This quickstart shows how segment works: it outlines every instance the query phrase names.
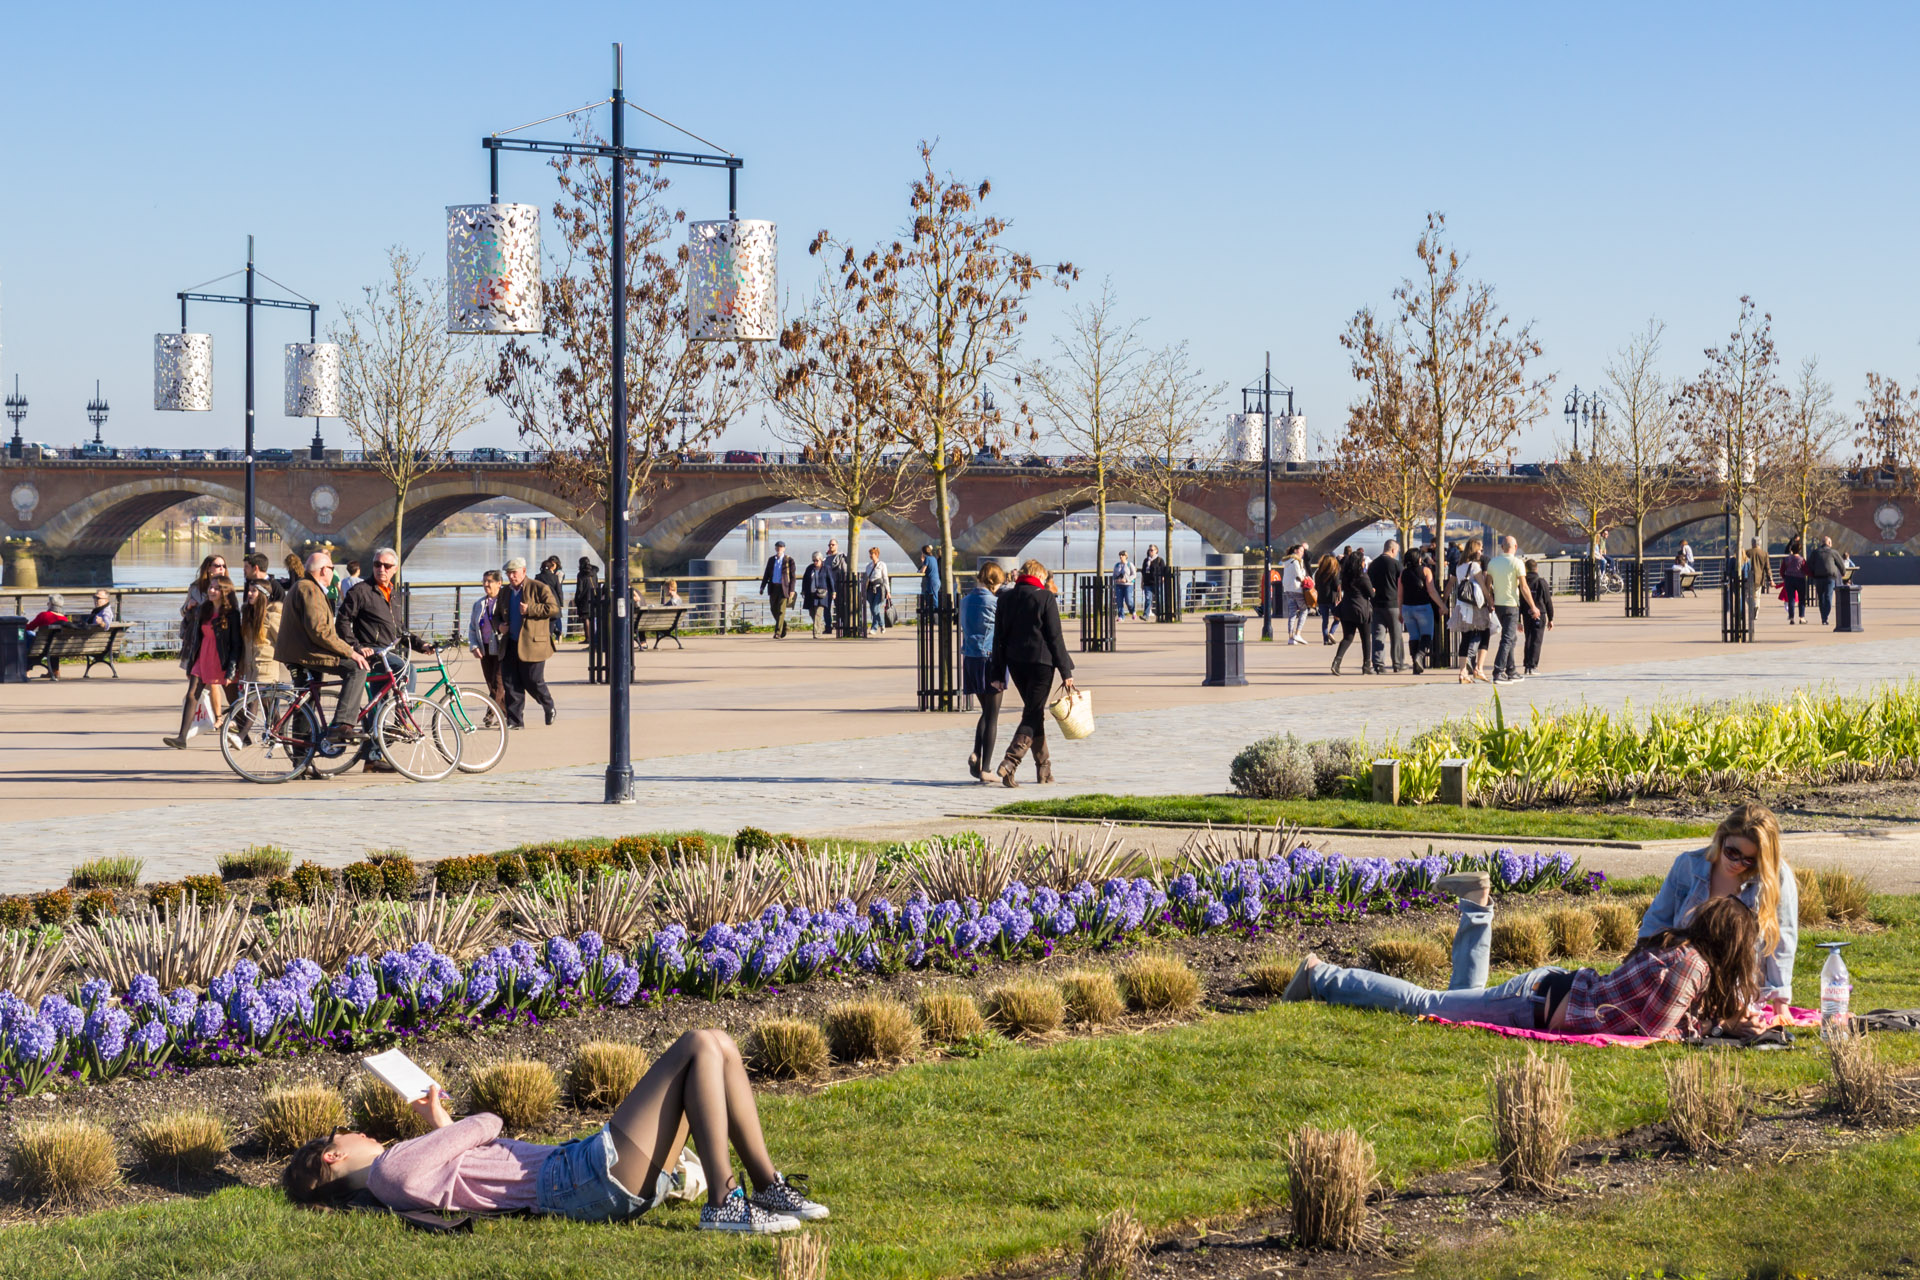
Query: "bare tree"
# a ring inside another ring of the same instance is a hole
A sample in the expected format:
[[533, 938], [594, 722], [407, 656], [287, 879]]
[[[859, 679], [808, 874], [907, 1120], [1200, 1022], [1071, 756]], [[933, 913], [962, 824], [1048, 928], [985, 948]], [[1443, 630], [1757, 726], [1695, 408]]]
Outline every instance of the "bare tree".
[[1175, 506], [1201, 479], [1200, 473], [1217, 462], [1225, 442], [1211, 427], [1227, 384], [1207, 382], [1202, 371], [1193, 365], [1186, 341], [1154, 352], [1134, 388], [1139, 436], [1136, 450], [1121, 461], [1119, 484], [1121, 490], [1164, 515], [1168, 564], [1172, 563], [1172, 536]]
[[1809, 542], [1811, 523], [1815, 517], [1844, 503], [1849, 492], [1837, 454], [1849, 434], [1849, 423], [1835, 407], [1834, 388], [1819, 375], [1818, 360], [1810, 357], [1802, 362], [1785, 411], [1781, 429], [1770, 451], [1769, 465], [1762, 478], [1763, 507], [1788, 522], [1804, 554]]
[[[555, 478], [584, 512], [598, 502], [608, 523], [650, 487], [656, 462], [671, 453], [676, 431], [695, 448], [715, 438], [753, 392], [755, 356], [752, 344], [693, 342], [687, 333], [689, 250], [675, 240], [686, 215], [663, 202], [670, 182], [655, 169], [623, 165], [627, 202], [627, 423], [612, 422], [610, 322], [612, 310], [611, 172], [598, 158], [565, 156], [553, 160], [560, 191], [551, 210], [561, 243], [546, 272], [546, 330], [539, 338], [504, 343], [487, 389], [503, 403], [524, 438], [546, 450]], [[615, 443], [628, 450], [628, 493], [609, 495]], [[583, 127], [582, 140], [600, 141]]]
[[827, 265], [819, 291], [804, 312], [784, 329], [778, 348], [762, 359], [762, 390], [780, 418], [773, 434], [800, 451], [808, 466], [782, 475], [782, 481], [798, 499], [823, 508], [845, 511], [849, 520], [848, 564], [857, 566], [863, 522], [875, 515], [903, 511], [927, 494], [927, 478], [918, 455], [903, 445], [882, 411], [892, 364], [877, 352], [870, 319], [856, 310], [833, 267]]
[[1360, 385], [1360, 397], [1350, 406], [1345, 432], [1335, 448], [1331, 467], [1319, 477], [1323, 493], [1335, 511], [1360, 515], [1374, 521], [1391, 522], [1403, 547], [1411, 547], [1413, 527], [1420, 512], [1431, 509], [1431, 497], [1419, 459], [1407, 452], [1412, 433], [1406, 429], [1406, 419], [1412, 411], [1406, 344], [1396, 335], [1356, 350], [1353, 372]]
[[[917, 454], [933, 489], [943, 581], [951, 591], [954, 563], [950, 482], [976, 453], [1000, 445], [1007, 411], [988, 407], [987, 393], [1016, 358], [1031, 290], [1047, 276], [1064, 287], [1079, 274], [1069, 263], [1046, 267], [1000, 241], [1012, 224], [1005, 218], [978, 212], [992, 190], [989, 182], [972, 184], [934, 170], [932, 143], [921, 143], [922, 172], [910, 187], [907, 237], [863, 256], [821, 231], [810, 250], [838, 249], [844, 289], [854, 298], [854, 309], [873, 325], [874, 349], [889, 365], [880, 412], [890, 431]], [[1030, 419], [1028, 406], [1020, 404], [1015, 414]]]
[[347, 310], [328, 336], [341, 346], [343, 418], [366, 459], [392, 486], [394, 497], [393, 540], [397, 555], [404, 546], [404, 513], [408, 494], [420, 479], [445, 465], [454, 440], [483, 419], [486, 411], [485, 360], [470, 339], [446, 332], [436, 281], [421, 281], [419, 258], [398, 246], [388, 248], [386, 276], [377, 284], [363, 287], [363, 305]]
[[1871, 371], [1866, 374], [1866, 392], [1857, 405], [1861, 414], [1853, 430], [1861, 471], [1890, 476], [1896, 489], [1908, 493], [1920, 492], [1920, 410], [1920, 390], [1904, 391], [1897, 381]]
[[1066, 319], [1067, 332], [1053, 340], [1057, 363], [1035, 362], [1024, 373], [1038, 415], [1088, 472], [1088, 482], [1073, 495], [1093, 497], [1097, 522], [1095, 568], [1105, 568], [1108, 501], [1125, 459], [1141, 447], [1143, 427], [1139, 387], [1146, 355], [1138, 339], [1139, 320], [1122, 322], [1116, 315], [1116, 304], [1109, 278], [1094, 301], [1069, 309]]
[[[1786, 412], [1789, 397], [1775, 375], [1779, 358], [1771, 336], [1771, 314], [1759, 313], [1751, 298], [1743, 295], [1737, 325], [1724, 346], [1707, 349], [1703, 373], [1680, 389], [1679, 404], [1682, 426], [1691, 439], [1695, 456], [1713, 466], [1723, 492], [1723, 503], [1734, 526], [1760, 518], [1758, 476], [1772, 464], [1769, 452]], [[1738, 554], [1742, 529], [1735, 526], [1725, 553], [1730, 564]]]
[[1598, 554], [1605, 538], [1621, 521], [1625, 509], [1626, 469], [1622, 466], [1618, 441], [1608, 423], [1597, 417], [1592, 424], [1592, 434], [1585, 455], [1571, 449], [1567, 460], [1552, 464], [1547, 473], [1547, 487], [1553, 497], [1555, 514], [1566, 526], [1580, 530], [1590, 554]]
[[1632, 527], [1638, 581], [1645, 582], [1646, 525], [1651, 513], [1669, 506], [1692, 479], [1686, 473], [1686, 440], [1676, 411], [1674, 390], [1657, 368], [1665, 326], [1657, 320], [1650, 320], [1645, 331], [1631, 339], [1606, 367], [1606, 397], [1614, 412], [1609, 415], [1610, 439], [1620, 470], [1620, 510], [1622, 522]]

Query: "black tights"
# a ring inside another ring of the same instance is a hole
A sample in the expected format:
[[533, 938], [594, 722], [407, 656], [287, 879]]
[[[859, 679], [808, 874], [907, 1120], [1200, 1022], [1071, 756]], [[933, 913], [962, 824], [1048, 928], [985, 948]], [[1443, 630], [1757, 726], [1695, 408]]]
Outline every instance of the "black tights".
[[772, 1184], [777, 1176], [762, 1135], [750, 1082], [734, 1040], [723, 1031], [711, 1029], [687, 1032], [654, 1063], [617, 1108], [609, 1124], [617, 1159], [610, 1172], [621, 1185], [640, 1198], [651, 1198], [659, 1173], [676, 1163], [690, 1131], [708, 1182], [708, 1204], [718, 1206], [725, 1199], [732, 1176], [728, 1144], [738, 1151], [756, 1192]]
[[980, 710], [974, 743], [974, 753], [978, 760], [980, 769], [989, 771], [992, 767], [992, 758], [997, 732], [997, 720], [1003, 695], [1002, 691], [986, 688], [976, 696]]
[[1053, 685], [1056, 669], [1051, 663], [1011, 662], [1008, 666], [1011, 683], [1022, 699], [1022, 715], [1018, 727], [1029, 732], [1036, 752], [1045, 742], [1046, 707]]

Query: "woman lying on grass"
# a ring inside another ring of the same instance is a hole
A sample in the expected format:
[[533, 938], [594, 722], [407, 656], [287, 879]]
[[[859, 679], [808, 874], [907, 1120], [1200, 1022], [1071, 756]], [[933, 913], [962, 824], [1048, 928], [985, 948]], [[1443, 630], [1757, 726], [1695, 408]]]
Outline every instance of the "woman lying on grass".
[[1719, 897], [1735, 897], [1752, 910], [1758, 919], [1761, 996], [1776, 1021], [1786, 1018], [1791, 996], [1791, 980], [1797, 945], [1798, 888], [1796, 878], [1780, 852], [1780, 831], [1772, 811], [1756, 803], [1737, 805], [1717, 828], [1707, 848], [1679, 855], [1639, 926], [1643, 938], [1687, 925], [1704, 904]]
[[1604, 975], [1593, 969], [1536, 968], [1487, 989], [1492, 919], [1489, 877], [1484, 873], [1458, 873], [1442, 877], [1436, 887], [1459, 896], [1460, 923], [1454, 939], [1452, 984], [1448, 991], [1432, 991], [1395, 977], [1327, 963], [1310, 954], [1302, 962], [1283, 998], [1289, 1001], [1309, 1000], [1562, 1033], [1652, 1036], [1671, 1039], [1707, 1031], [1715, 1021], [1732, 1034], [1752, 1035], [1769, 1022], [1748, 1013], [1758, 991], [1756, 945], [1759, 930], [1755, 914], [1733, 897], [1716, 898], [1702, 905], [1686, 928], [1645, 936], [1619, 966]]
[[[434, 1131], [388, 1148], [363, 1133], [339, 1133], [307, 1143], [295, 1154], [283, 1177], [284, 1189], [295, 1202], [314, 1204], [344, 1201], [363, 1189], [394, 1210], [531, 1211], [587, 1221], [630, 1220], [651, 1209], [679, 1187], [674, 1172], [690, 1130], [708, 1183], [699, 1225], [702, 1230], [767, 1233], [796, 1229], [800, 1220], [825, 1219], [829, 1210], [807, 1198], [775, 1169], [765, 1147], [749, 1081], [734, 1041], [723, 1031], [713, 1029], [687, 1032], [652, 1065], [599, 1132], [559, 1146], [500, 1139], [501, 1120], [487, 1112], [452, 1121], [437, 1088], [411, 1104]], [[728, 1142], [739, 1152], [757, 1193], [750, 1197], [733, 1183]]]

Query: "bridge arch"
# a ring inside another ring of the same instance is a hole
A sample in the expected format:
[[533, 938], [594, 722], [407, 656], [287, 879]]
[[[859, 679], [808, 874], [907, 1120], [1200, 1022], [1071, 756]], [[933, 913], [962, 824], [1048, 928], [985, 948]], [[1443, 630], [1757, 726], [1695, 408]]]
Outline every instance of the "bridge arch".
[[[1448, 506], [1448, 519], [1472, 520], [1490, 527], [1496, 536], [1510, 534], [1518, 540], [1523, 552], [1533, 554], [1558, 551], [1569, 542], [1564, 533], [1546, 529], [1526, 519], [1478, 501], [1456, 497]], [[1277, 548], [1305, 542], [1315, 554], [1337, 548], [1378, 520], [1351, 512], [1328, 510], [1295, 525], [1283, 533], [1276, 532], [1275, 541]], [[1433, 513], [1429, 509], [1417, 518], [1430, 523]]]
[[[171, 506], [200, 497], [213, 497], [243, 509], [245, 501], [244, 489], [206, 479], [167, 475], [121, 483], [92, 493], [62, 510], [43, 525], [38, 538], [55, 557], [113, 557], [139, 527]], [[283, 508], [256, 495], [257, 517], [280, 533], [291, 546], [314, 540], [312, 532]]]
[[[956, 534], [956, 548], [969, 557], [1013, 557], [1065, 515], [1075, 514], [1095, 507], [1094, 497], [1082, 487], [1061, 489], [1024, 499], [974, 521], [968, 528]], [[1173, 503], [1174, 518], [1194, 531], [1217, 552], [1239, 551], [1246, 543], [1241, 531], [1203, 508], [1182, 500]], [[1142, 506], [1133, 499], [1116, 495], [1109, 498], [1110, 503], [1123, 501]]]
[[[498, 498], [514, 499], [550, 513], [579, 535], [605, 563], [607, 551], [606, 531], [598, 518], [598, 505], [581, 514], [573, 501], [554, 491], [481, 475], [469, 476], [442, 475], [414, 486], [408, 496], [403, 525], [404, 545], [399, 548], [403, 561], [429, 533], [450, 517], [481, 503]], [[357, 556], [393, 543], [394, 525], [390, 501], [376, 504], [327, 540]]]
[[[745, 478], [739, 484], [669, 509], [664, 515], [634, 531], [635, 543], [646, 548], [648, 572], [657, 574], [681, 569], [691, 560], [706, 558], [716, 545], [743, 522], [781, 503], [806, 500], [786, 486], [776, 483], [765, 473]], [[876, 526], [901, 546], [918, 548], [934, 538], [914, 520], [900, 512], [887, 512], [865, 517], [866, 524]]]

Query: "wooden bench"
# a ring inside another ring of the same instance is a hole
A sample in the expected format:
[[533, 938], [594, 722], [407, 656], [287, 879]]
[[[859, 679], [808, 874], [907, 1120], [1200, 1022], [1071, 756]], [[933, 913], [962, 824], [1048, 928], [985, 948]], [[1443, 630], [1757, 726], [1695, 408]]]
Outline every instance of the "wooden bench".
[[644, 649], [647, 636], [653, 635], [655, 650], [665, 638], [673, 638], [678, 648], [685, 649], [676, 631], [688, 610], [688, 606], [643, 606], [636, 609], [633, 620], [632, 633], [636, 650]]
[[128, 624], [116, 623], [106, 627], [72, 625], [43, 627], [34, 633], [27, 655], [27, 670], [36, 665], [45, 666], [51, 678], [54, 660], [85, 659], [88, 664], [82, 678], [87, 678], [96, 664], [105, 664], [111, 675], [117, 678], [114, 662], [119, 644]]

